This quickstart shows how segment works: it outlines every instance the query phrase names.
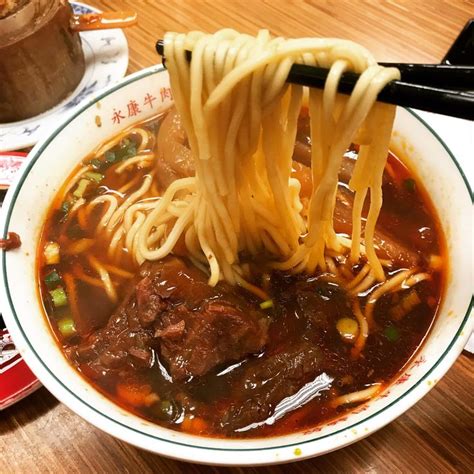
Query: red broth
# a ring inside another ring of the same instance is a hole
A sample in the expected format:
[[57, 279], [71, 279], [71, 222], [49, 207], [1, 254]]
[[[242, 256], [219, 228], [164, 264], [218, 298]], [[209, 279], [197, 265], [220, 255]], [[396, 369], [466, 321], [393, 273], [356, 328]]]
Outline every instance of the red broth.
[[[430, 276], [411, 288], [383, 295], [375, 305], [374, 320], [364, 347], [357, 356], [354, 352], [354, 342], [341, 336], [338, 324], [343, 317], [354, 321], [354, 301], [364, 308], [377, 283], [372, 285], [357, 296], [351, 295], [339, 281], [324, 273], [294, 276], [289, 274], [255, 270], [255, 284], [264, 285], [271, 299], [270, 307], [260, 308], [258, 299], [241, 288], [218, 287], [222, 298], [230, 298], [237, 306], [245, 303], [263, 315], [268, 324], [268, 339], [262, 350], [217, 366], [203, 375], [173, 381], [159, 345], [154, 342], [145, 350], [153, 356], [145, 361], [138, 352], [133, 363], [126, 353], [114, 368], [103, 354], [92, 362], [79, 352], [90, 346], [91, 337], [99, 340], [110, 336], [113, 318], [120, 319], [119, 302], [130, 297], [130, 292], [140, 280], [136, 266], [125, 253], [119, 265], [123, 275], [111, 274], [119, 298], [115, 304], [108, 298], [88, 257], [92, 256], [107, 262], [108, 243], [96, 237], [96, 229], [104, 208], [98, 206], [86, 217], [78, 213], [69, 219], [62, 192], [55, 198], [45, 221], [38, 250], [38, 283], [47, 318], [66, 357], [85, 379], [114, 402], [137, 415], [167, 428], [206, 436], [225, 437], [255, 437], [280, 435], [315, 428], [346, 413], [363, 402], [340, 403], [341, 396], [378, 386], [380, 392], [389, 385], [418, 350], [433, 323], [443, 292], [446, 270], [446, 250], [440, 225], [431, 202], [416, 174], [390, 152], [384, 175], [383, 193], [384, 201], [377, 227], [389, 255], [398, 262], [387, 269], [389, 278], [405, 268], [404, 262], [415, 259], [418, 273]], [[134, 178], [137, 184], [127, 191], [127, 195], [139, 187], [143, 176], [151, 170], [137, 169], [118, 175], [113, 171], [120, 163], [113, 163], [99, 171], [104, 177], [83, 196], [88, 200], [100, 194], [112, 194]], [[50, 241], [60, 245], [60, 258], [57, 264], [45, 261], [44, 249]], [[87, 251], [67, 254], [62, 250], [72, 243], [89, 238]], [[192, 284], [204, 279], [189, 264], [179, 261]], [[306, 386], [308, 394], [322, 373], [330, 381], [311, 396], [303, 394]], [[356, 276], [364, 266], [363, 262], [345, 269], [347, 278]], [[141, 125], [155, 134], [160, 124], [160, 117]], [[358, 155], [356, 146], [346, 154], [345, 163], [349, 168]], [[343, 197], [351, 200], [346, 181], [341, 177], [340, 189]], [[125, 136], [132, 151], [139, 142], [136, 135]], [[344, 210], [339, 210], [341, 232], [352, 224], [344, 220]], [[297, 392], [302, 396], [291, 401], [290, 407], [281, 411], [282, 401], [294, 397]], [[309, 170], [295, 163], [295, 175], [304, 176]], [[104, 160], [104, 156], [89, 156], [83, 161]], [[338, 271], [342, 271], [342, 262], [333, 259]], [[302, 126], [298, 138], [305, 134]], [[154, 142], [149, 149], [156, 152]], [[110, 268], [117, 264], [110, 260]]]

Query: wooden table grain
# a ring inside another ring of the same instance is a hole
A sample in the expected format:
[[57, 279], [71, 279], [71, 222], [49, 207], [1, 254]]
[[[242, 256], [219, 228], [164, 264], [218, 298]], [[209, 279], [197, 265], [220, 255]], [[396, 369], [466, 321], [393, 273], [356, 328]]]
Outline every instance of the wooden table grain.
[[[261, 474], [335, 472], [474, 472], [473, 358], [465, 352], [447, 374], [425, 398], [403, 415], [383, 429], [362, 441], [339, 451], [314, 459], [282, 466], [254, 468], [225, 468], [209, 467], [173, 461], [141, 450], [121, 442], [91, 426], [60, 403], [44, 388], [12, 407], [0, 413], [0, 473], [91, 473], [129, 472], [134, 473], [244, 473]], [[357, 41], [371, 50], [379, 61], [436, 62], [441, 59], [467, 20], [474, 15], [474, 2], [467, 0], [356, 1], [248, 0], [223, 1], [179, 0], [156, 1], [146, 0], [88, 0], [88, 3], [104, 10], [133, 9], [139, 13], [139, 25], [126, 30], [130, 51], [129, 73], [158, 62], [153, 43], [167, 30], [184, 31], [192, 29], [211, 31], [228, 26], [251, 34], [264, 27], [276, 34], [290, 36], [328, 36], [345, 38]]]

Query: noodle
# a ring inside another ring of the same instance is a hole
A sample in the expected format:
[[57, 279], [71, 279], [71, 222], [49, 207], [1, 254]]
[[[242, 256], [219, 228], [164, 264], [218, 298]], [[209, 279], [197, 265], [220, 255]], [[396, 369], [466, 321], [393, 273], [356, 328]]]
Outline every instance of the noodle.
[[373, 316], [375, 305], [378, 299], [383, 295], [401, 286], [404, 282], [414, 271], [414, 269], [409, 270], [404, 270], [398, 273], [394, 276], [380, 285], [376, 290], [371, 293], [368, 299], [365, 310], [365, 314], [369, 327], [373, 327], [374, 323]]
[[109, 258], [114, 259], [117, 254], [119, 249], [119, 245], [122, 240], [124, 234], [124, 230], [122, 226], [120, 226], [115, 232], [110, 242], [110, 245], [108, 250], [108, 254]]
[[[137, 134], [142, 138], [138, 147], [138, 151], [141, 151], [145, 149], [149, 148], [149, 143], [151, 138], [149, 133], [145, 130], [137, 127], [134, 127], [131, 133]], [[119, 144], [123, 139], [123, 134], [119, 134], [104, 144], [97, 150], [93, 153], [98, 156], [103, 155], [107, 151]]]
[[121, 173], [136, 163], [142, 167], [150, 167], [155, 156], [151, 153], [147, 153], [141, 155], [139, 154], [132, 158], [127, 159], [127, 160], [115, 169], [115, 172], [119, 174]]
[[351, 356], [354, 358], [360, 357], [359, 356], [364, 347], [369, 333], [369, 329], [366, 317], [362, 313], [358, 299], [355, 299], [352, 307], [353, 313], [358, 321], [359, 327], [359, 332], [353, 347], [351, 351]]
[[104, 285], [102, 281], [96, 278], [90, 276], [86, 274], [83, 270], [81, 266], [77, 265], [76, 264], [73, 268], [73, 273], [76, 278], [85, 282], [90, 285], [104, 289]]
[[85, 238], [78, 240], [71, 243], [65, 248], [63, 249], [63, 253], [66, 255], [70, 255], [79, 254], [86, 251], [91, 248], [94, 244], [94, 240]]
[[117, 302], [117, 295], [113, 284], [111, 280], [108, 272], [100, 262], [93, 256], [89, 256], [88, 259], [91, 266], [97, 271], [104, 286], [106, 292], [110, 300], [115, 303]]
[[363, 293], [369, 289], [373, 284], [375, 282], [375, 278], [370, 271], [361, 282], [349, 291], [350, 294], [355, 296]]
[[70, 274], [66, 273], [63, 277], [67, 292], [69, 299], [72, 316], [76, 319], [80, 313], [79, 313], [77, 293], [77, 290], [74, 279]]
[[148, 191], [151, 185], [152, 179], [152, 175], [147, 175], [144, 180], [142, 186], [136, 191], [129, 196], [118, 208], [112, 215], [109, 220], [106, 226], [106, 231], [110, 233], [122, 218], [126, 210]]
[[130, 279], [134, 277], [134, 274], [120, 268], [116, 267], [112, 265], [104, 264], [104, 268], [111, 273], [119, 277], [123, 278]]
[[[336, 265], [325, 257], [326, 249], [341, 253], [342, 246], [351, 248], [351, 260], [357, 262], [364, 248], [373, 278], [382, 281], [386, 278], [373, 246], [373, 234], [381, 203], [381, 178], [385, 164], [395, 107], [375, 103], [378, 92], [390, 81], [399, 77], [399, 71], [378, 66], [365, 49], [349, 41], [330, 39], [307, 39], [287, 40], [271, 37], [267, 31], [261, 31], [255, 38], [226, 28], [212, 35], [196, 32], [185, 34], [168, 33], [165, 37], [165, 52], [175, 103], [185, 128], [196, 169], [196, 177], [179, 179], [172, 183], [145, 218], [134, 216], [141, 224], [128, 227], [134, 234], [127, 239], [127, 249], [137, 234], [138, 244], [134, 252], [148, 260], [157, 260], [169, 254], [183, 233], [189, 256], [200, 263], [205, 258], [210, 269], [209, 284], [214, 285], [222, 278], [235, 285], [242, 277], [237, 278], [240, 252], [269, 254], [273, 267], [294, 272], [313, 272], [317, 268], [338, 273]], [[305, 219], [299, 195], [300, 183], [291, 177], [293, 152], [303, 87], [286, 83], [287, 74], [294, 63], [313, 64], [331, 69], [324, 90], [311, 89], [309, 93], [309, 112], [311, 120], [313, 190]], [[363, 136], [362, 159], [357, 162], [349, 187], [357, 193], [352, 240], [348, 242], [334, 233], [333, 220], [339, 169], [343, 153], [357, 136]], [[343, 73], [350, 70], [361, 74], [351, 97], [342, 99], [337, 96], [338, 83]], [[158, 239], [150, 237], [168, 212], [176, 217], [164, 240], [152, 247]], [[361, 244], [361, 217], [362, 205], [369, 191], [370, 205], [365, 231], [364, 245]], [[108, 222], [109, 231], [117, 223], [119, 214]], [[186, 205], [169, 206], [182, 198], [184, 192]], [[192, 60], [188, 62], [185, 51], [192, 51]]]
[[[353, 297], [363, 296], [375, 283], [386, 280], [384, 268], [392, 262], [378, 260], [373, 241], [375, 228], [382, 201], [381, 186], [395, 110], [393, 106], [376, 103], [378, 92], [390, 81], [399, 77], [397, 69], [379, 67], [366, 50], [350, 41], [331, 39], [296, 39], [273, 38], [263, 29], [255, 38], [226, 28], [211, 36], [197, 31], [187, 35], [170, 33], [165, 36], [165, 52], [176, 107], [184, 127], [194, 161], [195, 176], [173, 180], [161, 196], [157, 198], [154, 171], [125, 182], [115, 195], [101, 195], [92, 200], [79, 218], [83, 222], [97, 204], [106, 203], [97, 228], [109, 240], [108, 255], [118, 265], [125, 251], [138, 265], [147, 260], [159, 260], [170, 254], [182, 236], [189, 259], [209, 274], [209, 285], [216, 285], [220, 279], [243, 287], [264, 299], [269, 295], [248, 281], [240, 262], [241, 253], [254, 256], [265, 254], [268, 267], [295, 273], [323, 271], [325, 279], [343, 287]], [[310, 123], [312, 191], [306, 206], [300, 199], [301, 182], [292, 177], [292, 158], [304, 88], [286, 82], [289, 70], [296, 63], [327, 67], [329, 72], [324, 89], [309, 89], [308, 101]], [[336, 234], [333, 224], [339, 170], [344, 152], [357, 139], [361, 148], [348, 186], [354, 194], [352, 235]], [[140, 138], [136, 153], [112, 169], [118, 175], [135, 166], [152, 167], [154, 138], [146, 129], [134, 127], [118, 135], [97, 150], [98, 157], [117, 146], [129, 143], [131, 134]], [[407, 288], [428, 277], [423, 274], [412, 276], [413, 270], [407, 270], [380, 285], [370, 294], [363, 314], [358, 303], [359, 338], [355, 350], [361, 351], [373, 322], [373, 311], [378, 298], [404, 281]], [[352, 94], [341, 98], [336, 90], [342, 75], [346, 70], [361, 74]], [[106, 268], [95, 259], [90, 263], [99, 274], [109, 297], [113, 300], [115, 291]], [[354, 278], [351, 268], [363, 255], [368, 260]], [[367, 198], [370, 203], [365, 225], [362, 228], [362, 209]], [[72, 179], [73, 185], [91, 167], [84, 167]], [[72, 214], [85, 202], [81, 198], [73, 205]], [[188, 61], [186, 51], [192, 51], [192, 60]]]
[[[370, 266], [366, 264], [360, 271], [356, 277], [350, 282], [346, 285], [346, 289], [349, 290], [353, 289], [353, 288], [357, 287], [358, 284], [362, 282], [370, 270]], [[354, 292], [357, 294], [358, 292], [359, 291]]]
[[103, 195], [96, 198], [89, 203], [89, 209], [92, 209], [96, 205], [102, 203], [110, 203], [106, 211], [103, 215], [98, 225], [98, 228], [105, 227], [116, 210], [118, 206], [118, 202], [116, 196], [107, 195]]
[[357, 392], [354, 392], [337, 397], [330, 402], [332, 407], [336, 407], [341, 405], [364, 402], [374, 397], [381, 390], [381, 386], [379, 384], [375, 384], [370, 387]]

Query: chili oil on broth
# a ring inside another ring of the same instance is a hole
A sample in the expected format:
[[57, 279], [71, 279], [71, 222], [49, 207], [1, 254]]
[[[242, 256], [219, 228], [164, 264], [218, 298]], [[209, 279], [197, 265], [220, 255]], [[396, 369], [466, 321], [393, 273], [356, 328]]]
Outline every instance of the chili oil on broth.
[[[262, 309], [269, 318], [269, 340], [263, 351], [215, 369], [203, 376], [177, 383], [171, 380], [160, 356], [159, 346], [152, 348], [153, 360], [149, 367], [132, 366], [133, 370], [103, 374], [91, 371], [87, 364], [80, 364], [71, 357], [72, 348], [106, 325], [111, 315], [136, 282], [137, 265], [125, 249], [110, 253], [110, 239], [97, 232], [97, 227], [107, 209], [107, 203], [97, 205], [84, 217], [73, 208], [80, 198], [90, 202], [100, 196], [115, 196], [126, 187], [122, 202], [142, 186], [146, 176], [156, 176], [158, 154], [156, 136], [164, 117], [156, 117], [138, 126], [149, 135], [149, 145], [139, 152], [142, 136], [136, 133], [123, 132], [118, 143], [97, 155], [90, 155], [72, 174], [54, 200], [45, 222], [38, 251], [38, 277], [41, 297], [49, 323], [65, 355], [84, 378], [110, 399], [127, 410], [162, 426], [194, 434], [219, 437], [253, 437], [281, 435], [314, 428], [343, 414], [371, 397], [364, 396], [353, 403], [345, 395], [367, 391], [373, 396], [385, 389], [414, 355], [430, 329], [441, 299], [446, 271], [446, 251], [441, 228], [429, 198], [415, 174], [391, 153], [388, 158], [383, 183], [384, 202], [377, 226], [387, 235], [396, 235], [396, 243], [420, 259], [418, 274], [429, 274], [429, 278], [417, 283], [412, 287], [383, 295], [374, 306], [373, 323], [362, 350], [355, 349], [357, 317], [353, 306], [356, 300], [363, 309], [379, 285], [375, 280], [354, 296], [346, 289], [348, 281], [360, 275], [366, 263], [364, 259], [356, 265], [348, 265], [336, 256], [330, 257], [337, 274], [318, 271], [311, 275], [272, 272], [260, 263], [252, 269], [252, 283], [265, 288], [271, 302]], [[335, 380], [302, 406], [295, 405], [279, 419], [270, 423], [271, 413], [282, 400], [295, 394], [323, 373]], [[97, 262], [106, 268], [116, 294], [114, 300], [104, 289]], [[92, 183], [76, 193], [76, 201], [64, 204], [71, 178], [76, 181], [69, 194], [81, 186], [81, 179]], [[138, 161], [120, 174], [114, 171], [138, 154], [153, 154], [153, 159]], [[59, 261], [47, 259], [44, 250], [51, 242], [60, 244]], [[238, 286], [233, 290], [246, 298], [258, 309], [261, 300]], [[298, 143], [309, 145], [303, 114], [299, 126]], [[142, 199], [153, 199], [164, 186], [154, 182]], [[403, 260], [396, 266], [388, 267], [388, 280], [405, 270]], [[304, 181], [309, 169], [296, 162], [294, 175]], [[101, 174], [76, 177], [84, 162], [93, 168], [89, 172]], [[358, 156], [355, 146], [346, 152], [345, 165]], [[350, 225], [341, 217], [340, 230], [350, 235]], [[341, 176], [340, 189], [347, 193], [347, 184]], [[182, 245], [177, 251], [181, 255], [185, 250]]]
[[[136, 134], [129, 135], [129, 131], [138, 127], [134, 125], [101, 145], [98, 149], [118, 141], [119, 145], [109, 147], [113, 150], [120, 152], [114, 158], [111, 154], [108, 162], [104, 152], [102, 158], [105, 165], [97, 164], [97, 155], [93, 152], [82, 161], [64, 182], [63, 186], [56, 195], [47, 215], [41, 236], [41, 241], [37, 255], [40, 295], [48, 315], [52, 311], [51, 298], [44, 298], [50, 289], [45, 283], [44, 279], [54, 265], [47, 265], [44, 249], [50, 243], [72, 243], [84, 242], [83, 246], [79, 245], [79, 252], [72, 251], [67, 252], [65, 262], [61, 262], [62, 266], [66, 265], [75, 278], [83, 282], [78, 291], [78, 301], [82, 301], [84, 308], [77, 308], [86, 314], [84, 319], [91, 322], [81, 330], [104, 325], [116, 305], [104, 292], [104, 287], [90, 263], [83, 254], [85, 247], [88, 255], [100, 260], [105, 256], [111, 264], [115, 259], [109, 256], [110, 245], [107, 238], [101, 239], [96, 233], [100, 218], [108, 204], [95, 206], [86, 218], [77, 214], [73, 206], [82, 198], [74, 196], [70, 199], [65, 199], [68, 190], [77, 189], [81, 180], [88, 181], [89, 189], [84, 189], [84, 197], [88, 197], [89, 202], [100, 196], [119, 196], [121, 189], [126, 191], [122, 194], [124, 200], [140, 187], [144, 178], [152, 172], [152, 166], [133, 166], [131, 170], [114, 174], [115, 169], [124, 164], [124, 160], [136, 157], [139, 139]], [[129, 256], [126, 249], [122, 249], [123, 253], [120, 258], [120, 271], [115, 275], [118, 288], [118, 294], [122, 294], [126, 284], [136, 272], [136, 265]], [[144, 122], [140, 122], [139, 128], [151, 132], [150, 146], [144, 150], [145, 154], [154, 153], [155, 136], [161, 121], [161, 114]], [[95, 175], [104, 174], [104, 179], [100, 183], [96, 182], [97, 176], [79, 176], [83, 171], [88, 166], [86, 172]], [[69, 309], [60, 310], [60, 316], [70, 317]], [[53, 325], [56, 336], [60, 337], [57, 325]], [[71, 213], [74, 213], [74, 219], [69, 219]], [[125, 141], [124, 146], [120, 146], [121, 141]], [[160, 195], [155, 187], [155, 194]]]

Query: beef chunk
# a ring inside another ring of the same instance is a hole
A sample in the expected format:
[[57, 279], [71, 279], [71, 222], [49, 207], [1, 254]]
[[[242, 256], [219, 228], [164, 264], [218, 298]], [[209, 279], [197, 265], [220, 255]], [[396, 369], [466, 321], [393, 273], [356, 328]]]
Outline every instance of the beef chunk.
[[[233, 403], [224, 417], [224, 422], [236, 430], [244, 430], [249, 424], [262, 422], [272, 415], [276, 406], [285, 398], [295, 394], [304, 384], [312, 380], [322, 372], [323, 362], [323, 357], [320, 350], [314, 345], [303, 341], [276, 354], [269, 356], [263, 360], [257, 359], [248, 363], [245, 370], [245, 375], [239, 378], [233, 391], [241, 396], [241, 402]], [[254, 393], [260, 393], [257, 398]]]
[[180, 258], [169, 257], [159, 262], [148, 262], [143, 265], [123, 302], [113, 314], [105, 327], [94, 332], [79, 344], [68, 349], [70, 357], [91, 376], [109, 371], [122, 371], [127, 368], [150, 368], [154, 362], [154, 351], [158, 351], [174, 380], [179, 381], [206, 374], [216, 366], [241, 359], [248, 354], [259, 352], [267, 342], [268, 318], [258, 308], [257, 304], [240, 289], [221, 282], [215, 287], [209, 287], [205, 274]]
[[188, 309], [185, 304], [175, 307], [173, 311], [163, 314], [157, 324], [159, 328], [155, 334], [161, 340], [161, 353], [168, 366], [173, 379], [181, 380], [191, 376], [201, 376], [208, 372], [214, 367], [227, 362], [239, 360], [247, 354], [260, 351], [266, 342], [268, 321], [258, 315], [257, 311], [250, 308], [237, 307], [221, 300], [213, 300], [204, 302], [199, 311]]

